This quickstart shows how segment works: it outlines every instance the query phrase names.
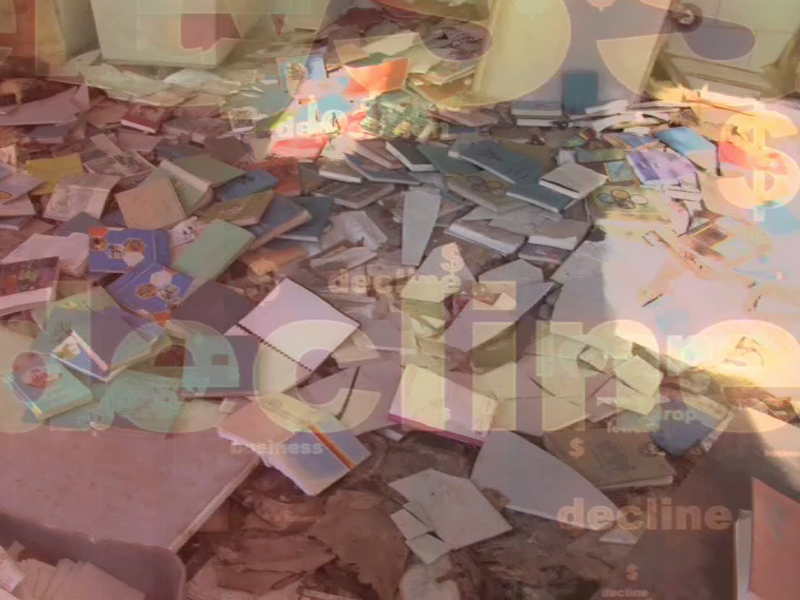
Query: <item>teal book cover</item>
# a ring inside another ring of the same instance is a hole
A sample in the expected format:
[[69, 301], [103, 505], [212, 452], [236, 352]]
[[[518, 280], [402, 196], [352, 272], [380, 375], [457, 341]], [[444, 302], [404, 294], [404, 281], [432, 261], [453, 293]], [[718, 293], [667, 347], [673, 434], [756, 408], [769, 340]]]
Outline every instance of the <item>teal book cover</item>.
[[195, 279], [205, 280], [214, 279], [227, 269], [234, 260], [249, 247], [255, 238], [254, 234], [244, 229], [221, 220], [214, 220], [172, 265], [177, 270]]

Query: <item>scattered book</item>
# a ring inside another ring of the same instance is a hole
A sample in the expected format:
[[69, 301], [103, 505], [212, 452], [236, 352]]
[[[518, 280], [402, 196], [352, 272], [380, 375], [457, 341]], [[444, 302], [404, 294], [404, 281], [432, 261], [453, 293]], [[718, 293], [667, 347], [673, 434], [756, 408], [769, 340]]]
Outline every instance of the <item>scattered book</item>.
[[270, 151], [270, 155], [279, 158], [290, 158], [304, 162], [312, 162], [319, 158], [328, 142], [327, 136], [320, 135], [303, 138], [295, 138], [276, 140], [271, 144]]
[[290, 240], [308, 242], [318, 242], [325, 230], [329, 225], [329, 219], [334, 203], [334, 199], [329, 197], [315, 195], [311, 197], [302, 197], [294, 198], [293, 202], [301, 208], [308, 212], [311, 219], [304, 224], [281, 235], [278, 239]]
[[190, 277], [153, 261], [145, 260], [107, 286], [107, 292], [118, 305], [144, 317], [163, 324], [171, 317], [171, 313], [183, 300], [193, 287], [194, 280]]
[[247, 170], [262, 169], [267, 171], [279, 179], [279, 183], [273, 190], [276, 195], [288, 197], [299, 196], [302, 192], [300, 181], [299, 169], [297, 160], [293, 158], [273, 158], [266, 161], [252, 164], [247, 167]]
[[586, 109], [598, 104], [599, 84], [599, 77], [597, 72], [591, 71], [584, 71], [580, 72], [565, 72], [563, 75], [563, 106], [564, 112], [568, 115], [581, 115], [586, 114]]
[[155, 261], [170, 264], [170, 256], [169, 237], [166, 231], [135, 229], [115, 229], [104, 227], [94, 227], [89, 230], [89, 271], [95, 273], [125, 273], [142, 262]]
[[254, 233], [221, 220], [215, 220], [204, 230], [172, 264], [173, 268], [194, 279], [203, 280], [215, 279], [231, 265], [235, 259], [250, 246], [255, 238]]
[[345, 160], [348, 165], [369, 181], [376, 183], [385, 183], [409, 185], [420, 185], [420, 182], [402, 171], [386, 168], [361, 156], [353, 154], [345, 154]]
[[258, 223], [247, 228], [255, 237], [249, 249], [255, 249], [308, 222], [311, 218], [310, 213], [289, 199], [278, 195], [273, 200], [263, 214]]
[[598, 173], [590, 169], [574, 163], [567, 163], [542, 176], [539, 181], [540, 185], [575, 199], [580, 199], [584, 198], [607, 181], [607, 176]]
[[146, 184], [158, 179], [165, 179], [171, 182], [186, 215], [189, 215], [212, 200], [213, 192], [207, 182], [197, 178], [168, 160], [164, 160], [159, 168], [155, 169], [144, 182]]
[[[306, 494], [318, 495], [343, 477], [366, 459], [370, 453], [349, 430], [323, 409], [319, 409], [286, 395], [273, 393], [255, 400], [225, 419], [218, 428], [220, 436], [235, 443], [245, 445], [260, 455], [266, 463], [280, 471], [290, 479]], [[311, 452], [285, 452], [287, 447], [310, 448]]]
[[0, 316], [37, 308], [56, 299], [56, 289], [59, 273], [59, 257], [44, 258], [21, 261], [0, 265]]
[[474, 165], [466, 161], [455, 158], [449, 155], [448, 147], [435, 146], [421, 143], [418, 147], [419, 152], [441, 173], [447, 175], [466, 175], [479, 173], [480, 169]]
[[45, 421], [53, 417], [90, 403], [94, 400], [92, 392], [61, 364], [48, 356], [34, 353], [27, 353], [16, 357], [10, 373], [5, 376], [6, 385], [28, 408], [39, 421]]
[[261, 192], [273, 189], [279, 184], [279, 179], [272, 174], [264, 170], [250, 170], [245, 173], [237, 177], [216, 190], [216, 197], [223, 201], [230, 201], [235, 200]]
[[394, 192], [395, 188], [394, 184], [365, 183], [358, 185], [354, 185], [346, 183], [332, 182], [325, 185], [316, 191], [314, 195], [324, 196], [333, 198], [336, 204], [351, 209], [360, 210], [372, 204], [378, 200]]
[[169, 178], [153, 178], [132, 189], [116, 194], [115, 198], [125, 220], [126, 226], [130, 228], [155, 230], [170, 227], [185, 219], [187, 215], [172, 183]]
[[581, 243], [588, 233], [591, 227], [589, 223], [582, 221], [578, 221], [571, 219], [563, 219], [559, 221], [547, 220], [537, 227], [535, 233], [529, 236], [528, 243], [533, 244], [538, 244], [570, 251], [574, 250]]
[[490, 140], [484, 140], [458, 148], [458, 157], [477, 166], [507, 182], [512, 184], [535, 180], [542, 174], [542, 169], [538, 162], [522, 155], [514, 153], [497, 142]]
[[696, 180], [696, 170], [689, 160], [677, 153], [654, 150], [637, 150], [628, 153], [627, 159], [640, 181], [644, 185], [679, 185], [686, 180]]
[[702, 168], [708, 170], [716, 169], [717, 163], [717, 146], [691, 129], [684, 127], [668, 129], [655, 133], [654, 137]]
[[258, 223], [274, 198], [274, 191], [266, 191], [225, 202], [217, 202], [211, 205], [201, 214], [205, 220], [211, 221], [219, 219], [240, 227], [248, 227]]
[[[197, 155], [177, 159], [170, 163], [191, 175], [199, 181], [205, 183], [207, 187], [217, 188], [237, 178], [245, 173], [243, 170], [231, 166], [207, 155]], [[166, 168], [163, 162], [161, 168]]]
[[652, 486], [664, 486], [672, 484], [676, 472], [653, 444], [648, 434], [635, 432], [630, 433], [610, 431], [603, 429], [581, 431], [560, 431], [546, 433], [543, 438], [545, 446], [553, 455], [585, 477], [600, 490], [612, 490], [628, 488]]
[[38, 213], [29, 196], [24, 195], [16, 199], [0, 204], [0, 218], [10, 217], [33, 216]]
[[170, 109], [142, 104], [135, 104], [122, 118], [120, 122], [122, 125], [151, 134], [156, 134], [168, 119], [171, 113]]
[[511, 114], [516, 117], [528, 117], [548, 119], [560, 119], [563, 115], [563, 105], [559, 102], [546, 102], [531, 100], [516, 100], [511, 103]]
[[527, 181], [520, 184], [514, 184], [508, 188], [507, 193], [509, 197], [529, 203], [537, 207], [556, 213], [560, 213], [574, 204], [578, 199], [540, 184], [534, 181]]
[[388, 150], [387, 143], [383, 140], [378, 139], [374, 140], [359, 140], [355, 141], [353, 149], [356, 153], [386, 169], [397, 169], [403, 167], [403, 163], [395, 157], [393, 153]]
[[525, 244], [525, 239], [523, 235], [516, 234], [491, 226], [484, 222], [478, 221], [466, 221], [456, 220], [445, 230], [447, 234], [491, 248], [507, 256], [512, 254]]
[[435, 172], [436, 168], [425, 155], [421, 152], [417, 143], [413, 141], [401, 138], [396, 138], [386, 142], [386, 150], [404, 165], [408, 169], [413, 172]]
[[319, 167], [319, 173], [320, 177], [346, 183], [362, 183], [363, 177], [343, 160], [329, 160]]
[[521, 258], [540, 265], [547, 266], [559, 265], [567, 259], [570, 255], [570, 251], [564, 249], [546, 245], [527, 243], [520, 248], [518, 255]]
[[260, 392], [282, 392], [298, 384], [312, 374], [332, 352], [351, 336], [358, 327], [358, 323], [338, 311], [316, 295], [289, 279], [285, 279], [259, 304], [228, 331], [225, 335], [254, 335], [261, 341], [262, 348], [259, 357]]
[[188, 337], [188, 332], [195, 328], [202, 333], [208, 328], [219, 333], [223, 333], [228, 330], [253, 309], [254, 305], [243, 296], [229, 287], [214, 281], [207, 281], [198, 287], [176, 308], [172, 312], [171, 319], [166, 325], [170, 331], [181, 337]]
[[76, 232], [66, 236], [55, 236], [43, 234], [34, 234], [16, 248], [0, 261], [1, 264], [38, 259], [43, 259], [55, 256], [59, 258], [59, 269], [63, 274], [75, 277], [84, 277], [88, 265], [89, 243], [88, 234]]
[[474, 203], [500, 214], [524, 207], [526, 202], [508, 196], [509, 184], [493, 175], [485, 172], [477, 172], [472, 174], [460, 175], [451, 175], [447, 177], [446, 184], [451, 191]]
[[64, 177], [56, 186], [43, 212], [45, 218], [63, 222], [68, 221], [80, 213], [86, 213], [96, 219], [101, 217], [112, 189], [119, 182], [120, 178], [115, 176], [87, 174]]

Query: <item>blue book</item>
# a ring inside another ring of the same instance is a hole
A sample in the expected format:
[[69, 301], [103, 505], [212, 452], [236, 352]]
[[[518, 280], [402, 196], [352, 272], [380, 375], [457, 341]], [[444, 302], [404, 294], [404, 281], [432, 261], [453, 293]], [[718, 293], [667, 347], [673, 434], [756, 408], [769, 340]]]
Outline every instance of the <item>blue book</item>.
[[330, 216], [334, 203], [334, 199], [329, 197], [319, 196], [313, 196], [311, 197], [298, 197], [293, 199], [293, 202], [305, 210], [311, 215], [311, 219], [306, 223], [290, 231], [279, 236], [279, 239], [310, 242], [318, 242], [329, 223]]
[[89, 271], [96, 273], [124, 273], [144, 262], [151, 261], [169, 265], [171, 260], [168, 233], [162, 230], [116, 229], [104, 227], [94, 227], [89, 230]]
[[580, 115], [585, 114], [587, 108], [598, 105], [599, 86], [598, 81], [598, 73], [593, 71], [564, 73], [563, 78], [563, 96], [564, 112], [568, 115]]
[[219, 199], [223, 201], [231, 201], [275, 188], [279, 183], [279, 178], [264, 170], [252, 170], [236, 178], [217, 189], [216, 194]]
[[171, 312], [187, 297], [193, 286], [194, 279], [154, 261], [145, 261], [112, 283], [106, 288], [110, 296], [121, 306], [137, 314], [163, 324], [170, 318]]
[[542, 169], [539, 163], [532, 159], [508, 150], [498, 143], [490, 140], [482, 140], [459, 149], [459, 157], [512, 184], [535, 180], [542, 176]]
[[656, 138], [683, 156], [705, 168], [716, 168], [717, 160], [717, 146], [691, 129], [685, 128], [675, 128], [655, 133]]
[[668, 402], [658, 406], [653, 410], [653, 415], [656, 420], [656, 430], [650, 434], [655, 445], [671, 455], [676, 456], [682, 456], [690, 449], [707, 437], [721, 420], [693, 407], [678, 399], [673, 399]]

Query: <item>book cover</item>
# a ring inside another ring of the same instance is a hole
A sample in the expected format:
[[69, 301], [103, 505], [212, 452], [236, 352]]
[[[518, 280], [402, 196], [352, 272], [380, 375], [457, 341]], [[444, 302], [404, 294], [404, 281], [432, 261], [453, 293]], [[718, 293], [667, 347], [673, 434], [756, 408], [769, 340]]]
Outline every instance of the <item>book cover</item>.
[[64, 340], [53, 349], [51, 353], [54, 358], [74, 371], [84, 374], [94, 379], [104, 382], [109, 382], [125, 369], [121, 367], [108, 370], [95, 361], [80, 342], [75, 334], [70, 333]]
[[30, 192], [31, 195], [38, 196], [49, 194], [53, 192], [58, 182], [65, 177], [72, 175], [80, 175], [84, 173], [83, 164], [80, 153], [74, 153], [63, 156], [30, 160], [24, 165], [28, 174], [44, 182]]
[[197, 178], [178, 168], [170, 160], [164, 160], [159, 168], [155, 169], [143, 183], [149, 183], [156, 180], [165, 179], [171, 182], [186, 215], [190, 215], [212, 199], [213, 194], [208, 183]]
[[583, 431], [561, 431], [545, 433], [543, 440], [546, 448], [559, 459], [585, 477], [601, 490], [618, 489], [626, 487], [643, 487], [649, 485], [670, 485], [676, 472], [654, 445], [648, 434], [635, 432], [613, 432], [603, 429]]
[[388, 169], [359, 155], [351, 154], [345, 154], [345, 160], [349, 166], [359, 173], [369, 181], [377, 183], [388, 183], [408, 185], [420, 185], [419, 181], [402, 171], [392, 169]]
[[277, 61], [279, 81], [281, 88], [291, 94], [295, 93], [302, 82], [308, 80], [323, 79], [327, 79], [327, 73], [324, 56], [320, 53], [312, 53], [304, 56], [284, 57], [277, 57]]
[[465, 175], [452, 175], [447, 177], [447, 185], [450, 190], [469, 200], [494, 212], [502, 214], [525, 206], [525, 202], [508, 196], [509, 184], [489, 173], [483, 171]]
[[542, 175], [542, 169], [538, 162], [511, 151], [500, 144], [491, 140], [483, 140], [459, 149], [459, 157], [487, 171], [511, 184], [531, 181]]
[[649, 185], [680, 185], [683, 180], [690, 180], [696, 178], [697, 170], [689, 160], [679, 154], [655, 150], [641, 150], [628, 152], [627, 159], [642, 184]]
[[168, 119], [171, 113], [171, 109], [167, 108], [142, 104], [135, 104], [122, 118], [120, 122], [122, 125], [142, 131], [146, 133], [155, 134], [159, 131], [164, 122]]
[[205, 280], [216, 279], [243, 252], [248, 248], [255, 239], [255, 235], [249, 231], [221, 220], [215, 220], [188, 247], [172, 264], [173, 268], [195, 279]]
[[584, 198], [593, 191], [605, 183], [608, 179], [606, 175], [602, 175], [593, 170], [574, 163], [566, 163], [540, 177], [539, 184], [543, 186], [576, 199]]
[[319, 171], [320, 177], [337, 181], [349, 183], [361, 183], [363, 180], [362, 176], [348, 165], [344, 160], [329, 160], [320, 166]]
[[563, 104], [564, 112], [568, 115], [578, 115], [585, 114], [588, 107], [596, 106], [598, 102], [599, 86], [598, 73], [593, 71], [586, 71], [582, 72], [567, 72], [563, 74]]
[[280, 182], [276, 176], [264, 170], [250, 170], [215, 190], [217, 198], [223, 201], [230, 201], [238, 199], [275, 188]]
[[560, 264], [569, 257], [571, 251], [546, 245], [527, 243], [520, 248], [519, 253], [519, 257], [534, 263], [550, 266]]
[[84, 233], [88, 235], [90, 229], [94, 227], [103, 227], [102, 222], [96, 218], [84, 212], [80, 212], [70, 219], [62, 224], [53, 231], [53, 235], [60, 236], [68, 236], [74, 233]]
[[174, 330], [174, 326], [178, 325], [181, 331], [194, 327], [199, 328], [207, 327], [220, 333], [226, 332], [253, 309], [254, 305], [242, 295], [228, 287], [215, 281], [207, 281], [201, 285], [186, 298], [172, 313], [172, 320], [166, 325], [170, 330]]
[[527, 181], [523, 183], [513, 185], [508, 188], [508, 196], [534, 205], [540, 208], [554, 212], [559, 213], [566, 209], [577, 200], [567, 195], [541, 185], [534, 181]]
[[158, 230], [128, 229], [114, 229], [104, 227], [89, 229], [89, 271], [96, 273], [124, 273], [142, 262], [153, 261], [169, 264], [170, 260], [169, 238], [167, 232]]
[[245, 168], [248, 170], [262, 169], [267, 171], [279, 179], [279, 183], [273, 190], [277, 196], [292, 197], [302, 194], [298, 162], [295, 158], [273, 158], [266, 161], [252, 164]]
[[405, 167], [414, 172], [432, 172], [437, 170], [428, 158], [421, 152], [417, 143], [413, 141], [401, 138], [397, 138], [387, 142], [386, 147], [387, 151], [399, 160]]
[[309, 213], [289, 199], [281, 196], [276, 196], [263, 215], [260, 221], [256, 224], [247, 228], [256, 238], [250, 247], [253, 249], [307, 222], [312, 217]]
[[[136, 330], [136, 326], [130, 323], [120, 315], [121, 309], [113, 307], [99, 312], [86, 312], [73, 323], [71, 336], [103, 370], [109, 371], [128, 364], [134, 360], [145, 356], [149, 353], [151, 346]], [[53, 352], [57, 356], [60, 348], [56, 348]]]
[[229, 165], [207, 155], [199, 155], [180, 158], [173, 161], [174, 165], [195, 177], [207, 183], [211, 188], [216, 188], [231, 181], [245, 173], [245, 171]]
[[38, 259], [27, 260], [0, 265], [0, 314], [8, 314], [17, 310], [24, 310], [48, 302], [54, 298], [59, 272], [59, 261], [58, 256]]
[[266, 191], [225, 202], [218, 202], [211, 205], [202, 213], [204, 219], [210, 221], [219, 219], [241, 227], [245, 227], [257, 224], [274, 198], [274, 191]]
[[375, 139], [369, 140], [357, 140], [353, 147], [354, 152], [379, 165], [387, 169], [397, 169], [403, 167], [403, 163], [396, 158], [387, 148], [385, 140]]
[[17, 172], [0, 179], [0, 203], [7, 203], [25, 196], [30, 192], [39, 187], [43, 182], [42, 180], [31, 176], [23, 172]]
[[43, 421], [57, 415], [92, 402], [93, 398], [91, 391], [84, 385], [66, 368], [48, 356], [35, 353], [27, 353], [16, 357], [11, 372], [6, 375], [6, 384], [21, 401], [25, 403], [38, 420]]
[[310, 197], [300, 197], [293, 199], [293, 202], [310, 214], [310, 220], [306, 223], [290, 231], [279, 236], [279, 239], [313, 242], [318, 242], [329, 223], [329, 219], [334, 203], [334, 199], [329, 197], [321, 196], [314, 196]]
[[466, 161], [451, 157], [448, 153], [448, 148], [424, 144], [420, 144], [418, 147], [419, 152], [440, 172], [446, 175], [466, 175], [478, 173], [480, 169], [474, 165]]
[[276, 139], [271, 144], [269, 152], [273, 157], [282, 158], [292, 158], [299, 161], [312, 162], [318, 159], [328, 142], [328, 137], [324, 135], [318, 135], [302, 138]]
[[395, 189], [394, 184], [387, 184], [367, 183], [356, 185], [346, 183], [332, 182], [317, 190], [314, 195], [324, 196], [333, 198], [336, 204], [352, 209], [359, 210], [392, 193]]
[[147, 260], [139, 263], [136, 267], [119, 278], [106, 288], [110, 296], [121, 306], [135, 313], [163, 324], [170, 318], [172, 312], [184, 299], [190, 291], [194, 282], [192, 278], [153, 261]]
[[127, 227], [137, 229], [147, 229], [152, 230], [170, 227], [185, 219], [187, 215], [172, 183], [169, 178], [153, 178], [134, 188], [114, 195], [118, 205], [124, 217]]

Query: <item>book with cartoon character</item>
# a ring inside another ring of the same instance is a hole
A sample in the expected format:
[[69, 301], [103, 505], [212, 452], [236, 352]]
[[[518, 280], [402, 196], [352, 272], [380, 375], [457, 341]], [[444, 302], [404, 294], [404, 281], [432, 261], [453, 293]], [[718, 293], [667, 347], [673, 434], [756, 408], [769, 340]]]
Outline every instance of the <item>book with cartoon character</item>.
[[194, 279], [156, 262], [148, 260], [140, 263], [133, 269], [115, 281], [106, 288], [111, 297], [122, 307], [159, 323], [165, 323], [170, 317], [171, 313], [188, 295], [193, 288]]
[[155, 261], [164, 264], [170, 264], [170, 258], [169, 237], [166, 231], [158, 230], [126, 229], [117, 229], [101, 227], [97, 227], [89, 229], [89, 271], [93, 273], [124, 273], [135, 267], [142, 261]]
[[56, 288], [59, 271], [59, 257], [48, 257], [21, 261], [0, 265], [0, 316], [39, 307], [55, 299]]

